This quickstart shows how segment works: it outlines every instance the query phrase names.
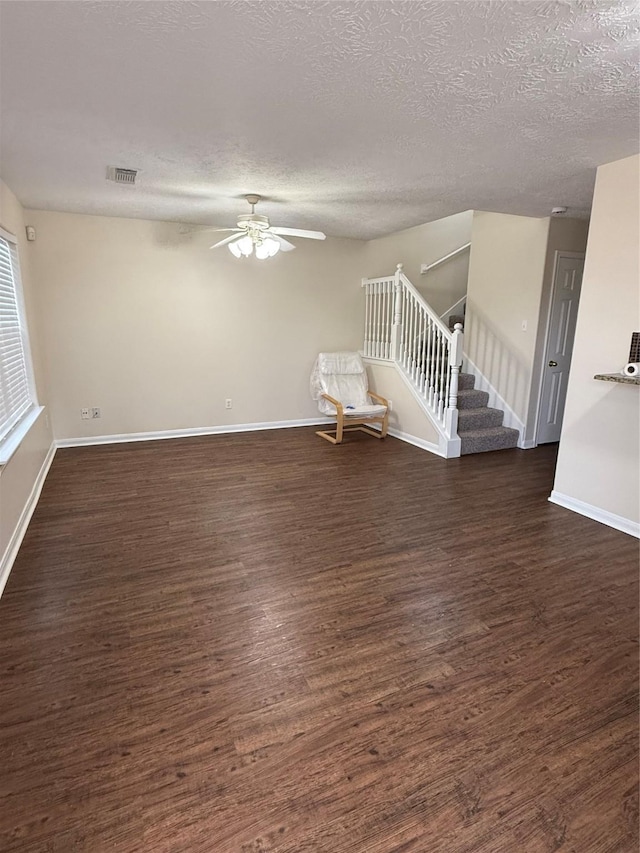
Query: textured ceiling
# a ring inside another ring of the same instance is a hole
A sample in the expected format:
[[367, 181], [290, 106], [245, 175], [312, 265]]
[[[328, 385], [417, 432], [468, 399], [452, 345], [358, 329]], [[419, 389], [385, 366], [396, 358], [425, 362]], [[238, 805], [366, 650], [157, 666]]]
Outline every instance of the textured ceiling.
[[[321, 229], [331, 235], [369, 238], [470, 208], [545, 216], [553, 205], [568, 205], [570, 215], [588, 214], [596, 166], [638, 152], [638, 4], [629, 2], [506, 2], [353, 0], [349, 2], [245, 0], [230, 2], [48, 2], [1, 0], [0, 174], [27, 207], [197, 223], [229, 224], [248, 209], [238, 197], [253, 191], [268, 197], [260, 209], [276, 224]], [[140, 170], [135, 189], [105, 182], [107, 164]]]

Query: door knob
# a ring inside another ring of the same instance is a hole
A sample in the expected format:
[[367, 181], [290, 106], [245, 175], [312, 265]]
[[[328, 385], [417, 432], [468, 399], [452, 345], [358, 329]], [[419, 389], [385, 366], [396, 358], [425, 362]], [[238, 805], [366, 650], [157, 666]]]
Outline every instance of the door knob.
[[550, 367], [554, 367], [557, 366], [557, 362], [552, 360], [548, 363], [549, 368]]

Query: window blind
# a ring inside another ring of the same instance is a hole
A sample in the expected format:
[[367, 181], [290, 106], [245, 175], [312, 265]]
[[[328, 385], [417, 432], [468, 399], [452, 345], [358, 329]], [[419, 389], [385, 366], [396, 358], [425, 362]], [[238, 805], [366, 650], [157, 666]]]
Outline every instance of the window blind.
[[19, 269], [16, 245], [0, 235], [0, 443], [6, 437], [32, 406], [32, 400], [27, 355], [26, 331], [21, 314], [21, 299]]

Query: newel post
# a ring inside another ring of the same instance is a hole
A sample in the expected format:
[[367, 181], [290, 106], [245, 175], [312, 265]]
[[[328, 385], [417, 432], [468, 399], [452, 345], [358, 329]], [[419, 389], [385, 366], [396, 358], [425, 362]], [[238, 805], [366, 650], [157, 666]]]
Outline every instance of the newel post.
[[394, 275], [394, 306], [393, 323], [391, 331], [391, 356], [393, 360], [399, 361], [402, 336], [403, 321], [402, 312], [402, 286], [401, 279], [403, 264], [399, 262]]
[[463, 328], [460, 323], [456, 323], [452, 335], [450, 358], [450, 379], [447, 418], [447, 425], [449, 430], [449, 434], [452, 435], [457, 432], [457, 426], [458, 414], [457, 410], [459, 375], [461, 370], [463, 353]]

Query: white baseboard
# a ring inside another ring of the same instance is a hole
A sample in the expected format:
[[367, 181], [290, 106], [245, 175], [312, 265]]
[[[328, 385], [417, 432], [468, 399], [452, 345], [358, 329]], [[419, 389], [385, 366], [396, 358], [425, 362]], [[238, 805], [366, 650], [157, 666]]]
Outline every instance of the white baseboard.
[[399, 430], [391, 427], [388, 430], [388, 434], [404, 442], [412, 445], [446, 459], [446, 454], [443, 453], [439, 445], [408, 433]]
[[535, 442], [528, 440], [524, 440], [525, 429], [525, 425], [510, 406], [492, 385], [485, 375], [482, 373], [472, 360], [465, 355], [463, 361], [463, 371], [472, 374], [476, 380], [475, 386], [476, 390], [486, 391], [489, 395], [488, 406], [502, 410], [504, 414], [503, 423], [504, 426], [518, 430], [519, 434], [518, 447], [521, 449], [530, 449], [536, 446]]
[[31, 492], [0, 562], [0, 596], [1, 596], [10, 574], [14, 562], [34, 511], [36, 507], [48, 472], [56, 452], [56, 447], [53, 443], [49, 449], [34, 483]]
[[327, 418], [312, 418], [293, 420], [229, 425], [136, 433], [116, 434], [60, 439], [56, 440], [56, 446], [60, 448], [146, 441], [171, 439], [266, 430], [290, 428], [327, 424]]
[[433, 443], [389, 427], [389, 434], [400, 439], [444, 458], [456, 458], [460, 456], [460, 440], [457, 436], [451, 439], [447, 438], [442, 426], [432, 413], [424, 398], [416, 388], [411, 379], [399, 363], [394, 360], [363, 357], [364, 361], [393, 368], [399, 375], [424, 414], [435, 430], [438, 435], [438, 444]]
[[[446, 455], [442, 451], [438, 444], [426, 440], [408, 433], [399, 430], [393, 427], [388, 427], [388, 435], [389, 435], [402, 441], [439, 456], [446, 459]], [[381, 432], [381, 427], [377, 424], [369, 424], [367, 428]]]
[[596, 521], [640, 539], [640, 524], [631, 520], [607, 511], [595, 506], [563, 494], [553, 490], [548, 500], [557, 505], [575, 512]]

